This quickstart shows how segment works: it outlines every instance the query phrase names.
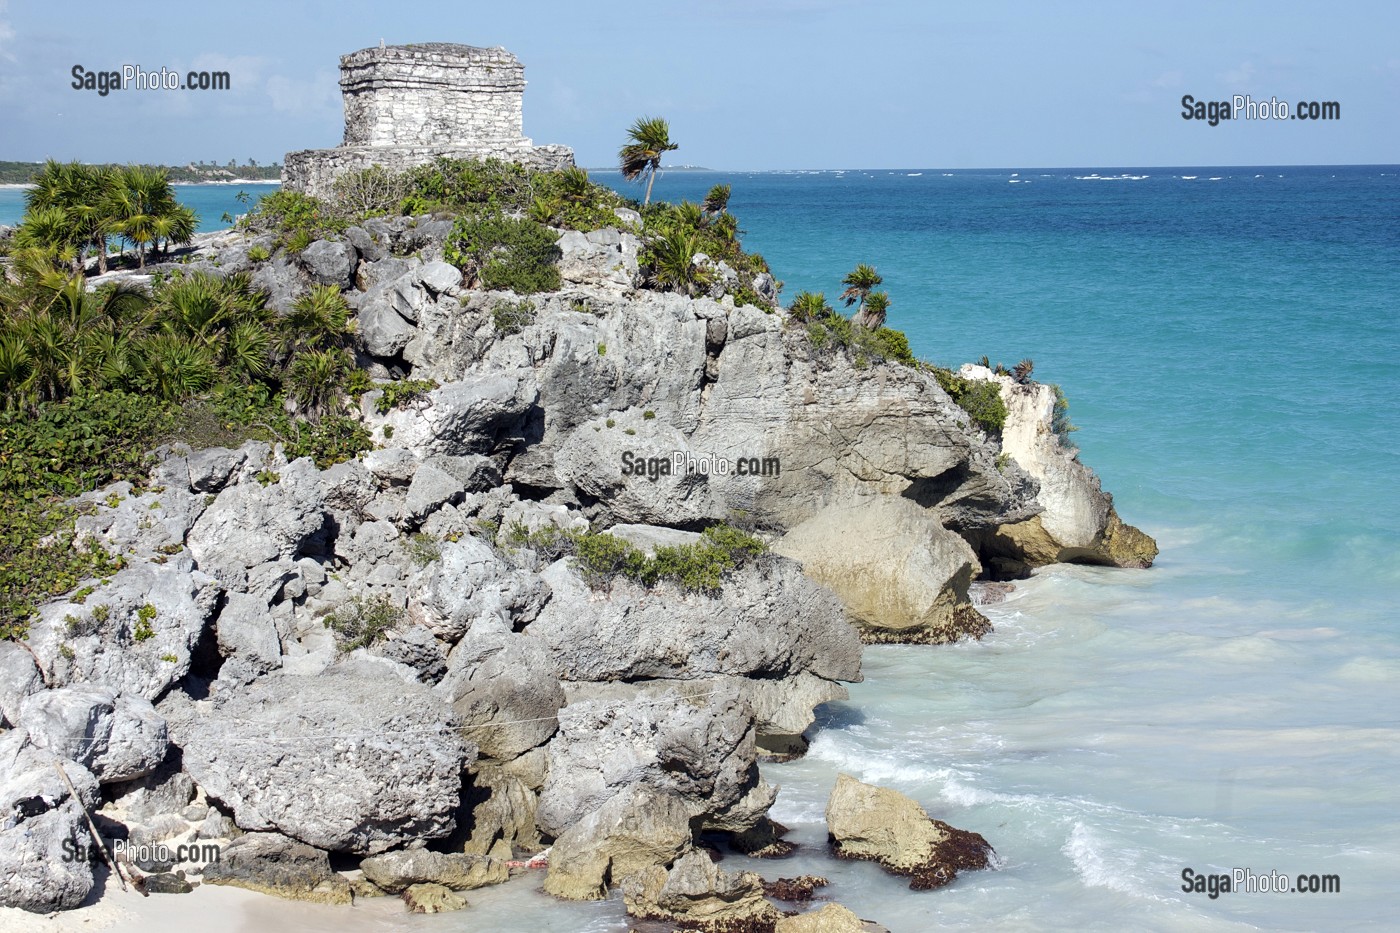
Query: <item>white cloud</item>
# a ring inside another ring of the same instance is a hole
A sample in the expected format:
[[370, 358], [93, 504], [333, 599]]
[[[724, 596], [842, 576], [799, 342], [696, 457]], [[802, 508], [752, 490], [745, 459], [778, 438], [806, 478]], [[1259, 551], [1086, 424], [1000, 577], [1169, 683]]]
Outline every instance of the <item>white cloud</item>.
[[1230, 90], [1239, 90], [1253, 78], [1256, 72], [1253, 62], [1244, 62], [1239, 66], [1221, 75], [1221, 80], [1227, 85], [1231, 85]]

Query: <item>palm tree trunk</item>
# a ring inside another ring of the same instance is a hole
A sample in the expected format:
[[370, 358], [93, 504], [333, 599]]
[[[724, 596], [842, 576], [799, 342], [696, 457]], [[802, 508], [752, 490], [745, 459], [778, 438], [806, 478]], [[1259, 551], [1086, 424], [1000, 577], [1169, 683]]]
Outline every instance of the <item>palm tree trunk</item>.
[[644, 201], [644, 206], [648, 205], [652, 191], [652, 186], [656, 177], [657, 169], [657, 165], [652, 165], [648, 177], [648, 181]]

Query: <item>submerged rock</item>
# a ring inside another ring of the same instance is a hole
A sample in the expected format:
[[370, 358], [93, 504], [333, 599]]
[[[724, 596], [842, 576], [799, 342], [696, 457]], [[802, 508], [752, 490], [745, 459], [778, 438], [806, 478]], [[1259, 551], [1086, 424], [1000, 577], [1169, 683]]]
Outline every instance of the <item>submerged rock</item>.
[[936, 888], [951, 883], [959, 871], [988, 868], [994, 851], [982, 836], [930, 818], [916, 802], [896, 791], [862, 783], [842, 773], [838, 778], [826, 810], [829, 835], [834, 851], [840, 858], [873, 860], [892, 873], [911, 877], [910, 888], [916, 890]]
[[408, 887], [402, 894], [402, 898], [410, 913], [423, 914], [433, 914], [460, 910], [469, 906], [467, 899], [446, 886], [434, 883], [419, 883]]
[[889, 933], [888, 929], [874, 922], [862, 920], [853, 912], [840, 904], [828, 903], [818, 910], [778, 920], [774, 928], [774, 933]]
[[424, 849], [410, 849], [381, 854], [363, 860], [360, 865], [365, 878], [384, 891], [393, 894], [400, 893], [414, 885], [422, 883], [438, 884], [455, 891], [466, 890], [504, 882], [508, 876], [508, 869], [504, 862], [493, 858], [458, 853], [450, 854], [435, 852]]
[[691, 846], [693, 836], [689, 812], [678, 796], [640, 785], [631, 787], [610, 798], [599, 808], [576, 822], [557, 839], [550, 850], [548, 875], [544, 884], [544, 891], [562, 898], [577, 900], [599, 899], [607, 896], [610, 884], [635, 872], [657, 866], [665, 868]]

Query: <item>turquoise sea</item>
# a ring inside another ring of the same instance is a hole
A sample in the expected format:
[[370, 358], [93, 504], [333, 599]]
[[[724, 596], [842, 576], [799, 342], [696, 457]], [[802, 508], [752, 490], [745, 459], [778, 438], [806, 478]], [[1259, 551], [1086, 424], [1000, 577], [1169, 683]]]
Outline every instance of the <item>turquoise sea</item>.
[[[1009, 364], [1032, 356], [1037, 378], [1064, 386], [1083, 456], [1114, 493], [1122, 516], [1157, 537], [1163, 553], [1151, 571], [1048, 568], [988, 612], [997, 630], [982, 642], [946, 648], [871, 647], [849, 702], [831, 705], [806, 759], [765, 769], [782, 790], [774, 813], [804, 846], [792, 861], [755, 865], [767, 875], [815, 872], [833, 880], [825, 893], [893, 930], [1292, 930], [1393, 928], [1400, 858], [1400, 418], [1393, 359], [1400, 350], [1400, 166], [746, 173], [661, 173], [655, 196], [698, 200], [714, 182], [729, 182], [748, 247], [766, 255], [790, 297], [805, 288], [837, 295], [841, 276], [859, 261], [877, 266], [893, 299], [889, 325], [906, 331], [918, 355], [951, 366], [986, 355]], [[983, 834], [999, 851], [1000, 870], [967, 875], [946, 890], [916, 894], [869, 863], [837, 863], [824, 856], [823, 806], [838, 770], [912, 794], [936, 817]], [[620, 902], [565, 907], [514, 883], [473, 896], [473, 928], [625, 930]], [[1340, 893], [1190, 893], [1182, 891], [1184, 871], [1338, 875]], [[182, 187], [179, 194], [216, 221], [234, 192]], [[7, 220], [12, 191], [0, 191], [0, 223]]]
[[[204, 232], [225, 228], [231, 225], [221, 219], [226, 212], [233, 218], [245, 212], [261, 197], [278, 189], [277, 183], [249, 183], [243, 184], [176, 185], [174, 190], [179, 201], [192, 207], [200, 217], [199, 231]], [[24, 189], [4, 188], [0, 190], [0, 225], [15, 225], [21, 220], [25, 208]], [[248, 196], [246, 202], [239, 199], [240, 192]]]

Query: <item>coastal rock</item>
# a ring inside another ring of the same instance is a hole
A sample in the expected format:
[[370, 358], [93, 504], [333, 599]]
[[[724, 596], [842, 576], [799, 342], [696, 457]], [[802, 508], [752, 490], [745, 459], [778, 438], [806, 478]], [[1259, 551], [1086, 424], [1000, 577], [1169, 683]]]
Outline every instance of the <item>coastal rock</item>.
[[966, 637], [979, 638], [991, 630], [990, 623], [973, 608], [968, 596], [969, 583], [981, 567], [964, 538], [944, 528], [927, 509], [904, 497], [883, 497], [831, 505], [789, 532], [773, 546], [777, 552], [801, 562], [804, 572], [836, 593], [860, 624], [862, 638], [868, 642], [943, 643]]
[[852, 911], [839, 904], [829, 903], [818, 910], [792, 917], [785, 917], [778, 920], [774, 928], [774, 933], [890, 933], [887, 929], [877, 924], [862, 920]]
[[112, 688], [97, 684], [84, 684], [35, 693], [23, 703], [19, 723], [29, 734], [34, 746], [81, 764], [102, 783], [129, 781], [152, 773], [165, 757], [167, 746], [167, 726], [148, 700], [140, 697], [119, 696]]
[[731, 930], [770, 931], [780, 915], [776, 908], [764, 898], [762, 878], [753, 872], [729, 873], [718, 867], [707, 854], [699, 850], [692, 850], [676, 861], [670, 869], [658, 866], [636, 872], [623, 879], [622, 885], [627, 913], [634, 918], [683, 924], [686, 928], [722, 933]]
[[296, 298], [307, 290], [308, 285], [304, 274], [297, 265], [285, 252], [279, 251], [269, 261], [259, 264], [253, 274], [252, 286], [257, 289], [266, 292], [268, 296], [268, 306], [282, 314], [287, 314], [292, 311]]
[[25, 640], [43, 666], [47, 681], [55, 687], [83, 683], [102, 683], [123, 694], [155, 701], [190, 671], [192, 653], [207, 630], [221, 590], [213, 578], [191, 568], [188, 558], [165, 565], [137, 564], [118, 572], [105, 584], [99, 584], [81, 608], [61, 599], [41, 606]]
[[474, 537], [466, 536], [455, 542], [443, 542], [439, 559], [416, 571], [409, 580], [409, 614], [437, 637], [449, 643], [456, 643], [470, 630], [484, 632], [509, 632], [534, 620], [550, 594], [538, 575], [519, 570], [507, 564], [491, 546]]
[[548, 740], [558, 728], [557, 713], [566, 700], [544, 645], [532, 635], [506, 632], [472, 632], [455, 647], [449, 657], [447, 673], [435, 690], [450, 702], [462, 726], [463, 735], [478, 746], [483, 756], [509, 761]]
[[268, 675], [229, 696], [218, 709], [172, 729], [175, 741], [183, 747], [185, 768], [209, 795], [230, 807], [240, 828], [252, 831], [274, 830], [326, 850], [373, 854], [418, 839], [440, 838], [453, 832], [463, 764], [475, 756], [475, 749], [462, 743], [449, 707], [425, 687], [407, 683], [374, 663], [350, 662], [330, 667], [322, 676], [295, 676], [280, 672]]
[[406, 448], [423, 457], [435, 454], [454, 456], [491, 453], [507, 438], [519, 435], [524, 429], [527, 416], [535, 400], [535, 392], [528, 380], [519, 375], [492, 374], [476, 376], [447, 384], [429, 392], [422, 403], [380, 414], [373, 407], [373, 392], [363, 398], [365, 421], [373, 436], [385, 436], [384, 427], [391, 427], [392, 446]]
[[282, 651], [281, 638], [266, 600], [246, 593], [227, 594], [225, 605], [219, 615], [216, 623], [217, 639], [220, 652], [225, 658], [237, 658], [247, 663], [255, 673], [264, 673], [280, 667]]
[[638, 785], [678, 798], [692, 817], [717, 814], [734, 805], [760, 783], [755, 754], [755, 736], [751, 711], [732, 691], [689, 700], [673, 690], [659, 697], [639, 697], [629, 700], [591, 700], [570, 705], [559, 712], [560, 732], [548, 745], [549, 772], [541, 793], [538, 821], [541, 830], [558, 838], [573, 824], [627, 788]]
[[104, 788], [104, 796], [128, 818], [144, 822], [162, 815], [179, 813], [186, 808], [195, 797], [195, 788], [192, 780], [182, 769], [178, 752], [171, 754], [167, 748], [167, 755], [151, 773], [131, 781], [107, 784]]
[[419, 883], [411, 886], [403, 892], [402, 899], [410, 913], [419, 914], [433, 914], [460, 910], [470, 905], [467, 899], [446, 886], [433, 883]]
[[[537, 852], [542, 846], [536, 823], [538, 796], [535, 789], [543, 782], [543, 776], [529, 780], [505, 767], [479, 761], [467, 794], [471, 810], [470, 833], [462, 847], [467, 854], [487, 855], [503, 845], [512, 851]], [[540, 748], [528, 755], [510, 762], [512, 768], [534, 756], [542, 757], [544, 750]]]
[[33, 655], [22, 644], [3, 640], [0, 644], [0, 725], [12, 727], [18, 722], [20, 706], [26, 697], [44, 688], [43, 678]]
[[206, 866], [202, 877], [206, 883], [239, 887], [284, 898], [327, 904], [350, 904], [351, 898], [349, 882], [342, 876], [332, 871], [327, 853], [277, 833], [257, 832], [239, 836], [222, 849], [219, 860]]
[[435, 852], [420, 848], [390, 852], [364, 859], [360, 864], [364, 877], [387, 893], [397, 894], [416, 884], [425, 883], [439, 884], [456, 892], [504, 882], [508, 877], [508, 868], [502, 860], [482, 856], [457, 853], [450, 854]]
[[1057, 397], [1055, 387], [1037, 383], [1021, 384], [1009, 376], [1000, 376], [983, 367], [967, 364], [959, 371], [962, 377], [996, 381], [1008, 413], [1002, 435], [1003, 450], [1039, 484], [1036, 500], [1042, 511], [1025, 521], [1003, 523], [995, 529], [983, 529], [978, 547], [995, 559], [1000, 574], [1021, 577], [1029, 568], [1057, 562], [1076, 562], [1132, 568], [1149, 568], [1158, 553], [1155, 541], [1141, 531], [1120, 521], [1110, 496], [1102, 490], [1099, 478], [1078, 460], [1078, 451], [1055, 432]]
[[548, 875], [544, 884], [544, 891], [562, 898], [576, 900], [600, 899], [607, 896], [610, 883], [652, 866], [668, 867], [692, 844], [693, 836], [688, 809], [677, 796], [655, 790], [645, 785], [637, 785], [625, 789], [607, 800], [601, 807], [576, 822], [556, 840], [550, 850]]
[[25, 732], [13, 731], [0, 735], [0, 906], [19, 908], [36, 913], [71, 909], [81, 904], [93, 887], [92, 863], [86, 859], [72, 859], [67, 845], [86, 852], [93, 842], [82, 809], [95, 806], [99, 799], [97, 780], [81, 766], [71, 761], [61, 763], [79, 796], [74, 799], [54, 767], [55, 755], [34, 747]]
[[847, 775], [840, 774], [826, 809], [826, 818], [833, 851], [840, 858], [873, 860], [893, 874], [909, 876], [911, 889], [920, 890], [940, 887], [953, 881], [959, 870], [975, 870], [989, 867], [993, 850], [983, 837], [974, 832], [957, 829], [932, 818], [914, 801], [896, 791], [862, 783]]
[[556, 562], [541, 575], [554, 594], [528, 630], [546, 645], [562, 678], [572, 681], [636, 680], [646, 678], [690, 679], [718, 675], [776, 678], [806, 672], [828, 680], [859, 681], [860, 642], [834, 595], [804, 577], [796, 563], [769, 557], [746, 565], [729, 575], [719, 596], [682, 595], [665, 588], [648, 589], [619, 580], [605, 598], [598, 598], [565, 562]]
[[317, 240], [301, 253], [301, 261], [313, 280], [318, 284], [344, 288], [349, 286], [357, 257], [354, 247], [350, 243], [328, 240]]
[[235, 588], [244, 587], [250, 569], [273, 562], [298, 558], [325, 526], [324, 493], [319, 473], [308, 458], [289, 464], [278, 473], [276, 482], [267, 483], [242, 483], [225, 489], [203, 514], [190, 532], [187, 543], [199, 568]]
[[385, 300], [375, 301], [365, 300], [357, 312], [358, 325], [357, 332], [366, 352], [375, 357], [393, 357], [403, 350], [417, 333], [415, 328]]

